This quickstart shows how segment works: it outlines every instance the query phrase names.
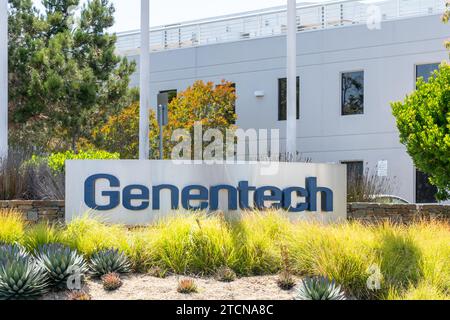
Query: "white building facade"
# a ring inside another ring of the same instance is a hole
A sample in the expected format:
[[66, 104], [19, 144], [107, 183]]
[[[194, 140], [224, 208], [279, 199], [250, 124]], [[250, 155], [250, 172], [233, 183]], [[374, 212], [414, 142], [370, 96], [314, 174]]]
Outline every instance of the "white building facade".
[[[430, 202], [433, 190], [426, 185], [423, 175], [417, 172], [403, 145], [399, 143], [399, 136], [389, 103], [401, 100], [415, 88], [417, 76], [429, 77], [430, 72], [449, 57], [443, 43], [450, 35], [450, 27], [440, 22], [445, 1], [425, 0], [389, 0], [372, 4], [355, 1], [338, 2], [326, 5], [298, 6], [297, 60], [299, 80], [299, 118], [297, 122], [297, 148], [302, 156], [316, 162], [347, 162], [351, 171], [363, 171], [387, 164], [387, 173], [395, 185], [393, 193], [412, 202]], [[151, 53], [151, 104], [156, 106], [158, 92], [174, 90], [182, 91], [197, 80], [219, 82], [223, 79], [235, 83], [237, 98], [236, 104], [237, 126], [243, 129], [280, 129], [281, 145], [285, 145], [286, 133], [285, 109], [286, 43], [285, 29], [286, 13], [283, 8], [152, 29], [150, 39]], [[139, 32], [118, 34], [118, 52], [139, 63]], [[139, 86], [139, 72], [132, 77], [132, 86]]]

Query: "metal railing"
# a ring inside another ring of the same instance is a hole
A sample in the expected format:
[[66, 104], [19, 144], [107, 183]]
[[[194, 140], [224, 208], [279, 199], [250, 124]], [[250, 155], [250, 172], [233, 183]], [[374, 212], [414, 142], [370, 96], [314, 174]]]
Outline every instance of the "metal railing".
[[[285, 34], [287, 26], [287, 14], [285, 9], [269, 9], [256, 12], [183, 23], [175, 25], [152, 28], [150, 34], [150, 43], [151, 51], [159, 51], [244, 40]], [[439, 0], [344, 0], [308, 5], [302, 5], [297, 8], [297, 24], [299, 32], [318, 30], [355, 25], [365, 24], [371, 21], [380, 22], [410, 17], [439, 14], [445, 11], [445, 0]], [[125, 54], [129, 51], [137, 51], [140, 46], [140, 31], [135, 31], [118, 33], [117, 51]]]

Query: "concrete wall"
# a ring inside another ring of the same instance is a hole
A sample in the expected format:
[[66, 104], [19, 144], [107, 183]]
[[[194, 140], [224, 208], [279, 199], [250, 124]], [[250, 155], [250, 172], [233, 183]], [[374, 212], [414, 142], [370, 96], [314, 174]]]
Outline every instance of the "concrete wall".
[[[390, 177], [395, 180], [395, 193], [411, 202], [415, 202], [415, 171], [412, 161], [399, 141], [394, 118], [391, 113], [390, 102], [402, 99], [415, 88], [415, 64], [434, 63], [449, 59], [443, 44], [449, 33], [448, 25], [443, 25], [438, 15], [387, 22], [383, 23], [380, 30], [369, 31], [365, 25], [298, 33], [298, 73], [301, 79], [301, 118], [298, 122], [297, 145], [303, 156], [311, 158], [315, 162], [363, 161], [372, 169], [381, 160], [388, 160]], [[286, 76], [286, 51], [285, 36], [273, 37], [160, 52], [151, 54], [151, 101], [156, 106], [156, 95], [160, 90], [177, 89], [181, 91], [198, 79], [216, 81], [225, 79], [236, 83], [238, 99], [237, 104], [238, 126], [242, 128], [280, 128], [283, 145], [285, 137], [285, 122], [278, 122], [278, 92], [277, 79]], [[341, 116], [340, 73], [355, 70], [365, 70], [365, 115]], [[265, 92], [264, 98], [256, 98], [253, 93], [260, 90]], [[139, 76], [137, 72], [133, 77], [132, 85], [137, 87]], [[137, 56], [129, 57], [138, 60]]]

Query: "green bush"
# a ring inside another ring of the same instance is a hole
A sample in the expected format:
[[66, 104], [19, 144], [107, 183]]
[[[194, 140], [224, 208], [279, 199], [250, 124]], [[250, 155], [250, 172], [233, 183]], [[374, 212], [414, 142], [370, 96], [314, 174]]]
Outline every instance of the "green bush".
[[120, 154], [116, 153], [110, 153], [106, 151], [98, 150], [88, 150], [86, 151], [80, 151], [76, 153], [72, 151], [67, 151], [63, 153], [54, 153], [49, 156], [47, 160], [49, 166], [53, 171], [58, 172], [63, 172], [65, 168], [65, 161], [68, 160], [115, 160], [120, 159]]
[[417, 86], [417, 90], [407, 96], [403, 102], [392, 103], [393, 113], [397, 120], [397, 124], [400, 134], [400, 141], [405, 145], [417, 168], [430, 176], [430, 182], [439, 189], [438, 197], [441, 201], [450, 198], [450, 133], [449, 129], [450, 125], [450, 65], [442, 64], [439, 70], [434, 73], [427, 84], [423, 79], [419, 79]]

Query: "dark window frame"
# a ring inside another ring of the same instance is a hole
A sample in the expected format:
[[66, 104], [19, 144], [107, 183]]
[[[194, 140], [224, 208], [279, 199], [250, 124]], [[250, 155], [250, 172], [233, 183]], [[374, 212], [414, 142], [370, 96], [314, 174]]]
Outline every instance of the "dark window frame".
[[[172, 100], [176, 98], [178, 94], [178, 90], [176, 89], [169, 89], [167, 90], [163, 90], [159, 91], [159, 94], [162, 94], [167, 93], [168, 95], [169, 101], [169, 105], [172, 101]], [[172, 93], [172, 98], [170, 95]], [[173, 95], [173, 93], [174, 93], [176, 94]]]
[[[341, 116], [360, 116], [365, 114], [365, 70], [363, 69], [356, 69], [358, 70], [340, 72], [340, 110]], [[346, 104], [346, 95], [344, 92], [344, 79], [345, 75], [350, 74], [356, 74], [358, 73], [362, 73], [362, 104], [361, 111], [359, 112], [349, 112], [345, 110]]]
[[[420, 75], [419, 77], [419, 73], [418, 71], [419, 67], [423, 66], [427, 66], [436, 65], [437, 67], [438, 68], [434, 70], [438, 70], [439, 67], [441, 63], [439, 62], [433, 62], [429, 63], [422, 63], [416, 64], [415, 63], [414, 68], [415, 88], [417, 89], [417, 82], [420, 77], [423, 77], [423, 75]], [[424, 79], [426, 83], [429, 79], [432, 75], [432, 73], [430, 73], [427, 79]]]
[[[416, 168], [415, 169], [414, 185], [415, 187], [415, 202], [419, 204], [438, 203], [436, 196], [438, 192], [438, 188], [432, 185], [429, 181], [429, 176]], [[419, 186], [422, 185], [422, 188]]]
[[[278, 121], [287, 121], [287, 78], [279, 78], [278, 81]], [[300, 78], [301, 77], [297, 76], [296, 86], [297, 90], [297, 95], [296, 112], [297, 114], [296, 119], [299, 120], [300, 118], [300, 95], [301, 97], [300, 89], [301, 91], [300, 84]], [[284, 100], [285, 101], [283, 104], [282, 90], [283, 92], [282, 87], [284, 81], [285, 85], [284, 91], [286, 96]]]

